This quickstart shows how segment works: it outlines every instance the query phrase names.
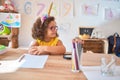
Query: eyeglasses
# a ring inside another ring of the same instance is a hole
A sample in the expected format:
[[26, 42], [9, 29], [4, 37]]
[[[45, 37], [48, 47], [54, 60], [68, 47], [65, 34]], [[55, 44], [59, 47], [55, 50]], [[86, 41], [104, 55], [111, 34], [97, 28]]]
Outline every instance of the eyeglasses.
[[58, 30], [58, 26], [50, 26], [52, 27], [48, 27], [51, 31]]

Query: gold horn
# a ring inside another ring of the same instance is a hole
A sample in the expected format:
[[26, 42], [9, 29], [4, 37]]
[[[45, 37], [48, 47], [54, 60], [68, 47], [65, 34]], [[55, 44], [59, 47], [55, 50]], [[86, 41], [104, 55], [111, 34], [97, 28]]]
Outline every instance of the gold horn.
[[48, 15], [49, 17], [52, 9], [53, 3], [53, 1], [50, 5], [48, 12]]

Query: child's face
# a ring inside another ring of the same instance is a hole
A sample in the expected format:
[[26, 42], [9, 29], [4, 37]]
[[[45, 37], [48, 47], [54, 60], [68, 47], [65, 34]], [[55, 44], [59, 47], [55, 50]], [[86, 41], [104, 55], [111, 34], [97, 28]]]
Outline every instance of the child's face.
[[52, 38], [56, 37], [57, 32], [57, 28], [56, 23], [55, 21], [51, 21], [48, 26], [47, 31], [46, 37], [51, 38]]

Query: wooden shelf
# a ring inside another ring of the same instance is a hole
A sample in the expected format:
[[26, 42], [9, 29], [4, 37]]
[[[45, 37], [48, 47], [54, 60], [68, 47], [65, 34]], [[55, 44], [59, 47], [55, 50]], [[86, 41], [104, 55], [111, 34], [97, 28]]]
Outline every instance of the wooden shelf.
[[[14, 48], [18, 48], [19, 44], [18, 46], [18, 38], [19, 32], [19, 28], [17, 28], [11, 27], [11, 31], [10, 35], [0, 35], [0, 44], [7, 46], [9, 45], [9, 42], [11, 42], [11, 46], [9, 47]], [[5, 13], [4, 11], [3, 15]], [[1, 15], [2, 17], [2, 14]]]
[[0, 35], [0, 37], [4, 37], [8, 38], [10, 35]]
[[[2, 44], [8, 46], [8, 45], [10, 41], [12, 45], [10, 46], [13, 48], [17, 48], [18, 46], [18, 40], [19, 28], [11, 28], [11, 32], [10, 35], [0, 35], [0, 44]], [[18, 12], [14, 10], [10, 10], [8, 7], [8, 9], [0, 10], [0, 13], [18, 13]], [[4, 4], [5, 0], [0, 0], [0, 6]]]
[[7, 46], [9, 45], [10, 40], [6, 37], [0, 37], [0, 44]]
[[84, 39], [83, 50], [84, 52], [89, 51], [91, 51], [95, 53], [104, 53], [104, 41], [100, 39], [86, 39], [85, 41]]
[[0, 44], [7, 46], [9, 45], [9, 41], [10, 42], [12, 43], [11, 47], [13, 48], [17, 48], [19, 45], [18, 44], [18, 40], [19, 28], [12, 28], [11, 31], [11, 35], [0, 35]]
[[0, 12], [7, 13], [19, 13], [17, 11], [11, 10], [0, 10]]

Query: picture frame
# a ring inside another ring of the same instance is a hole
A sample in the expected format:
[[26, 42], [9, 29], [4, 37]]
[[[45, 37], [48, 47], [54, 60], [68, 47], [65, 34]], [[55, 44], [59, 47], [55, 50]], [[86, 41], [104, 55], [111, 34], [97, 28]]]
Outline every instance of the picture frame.
[[93, 31], [94, 27], [79, 27], [79, 37], [82, 39], [89, 39], [90, 38]]

